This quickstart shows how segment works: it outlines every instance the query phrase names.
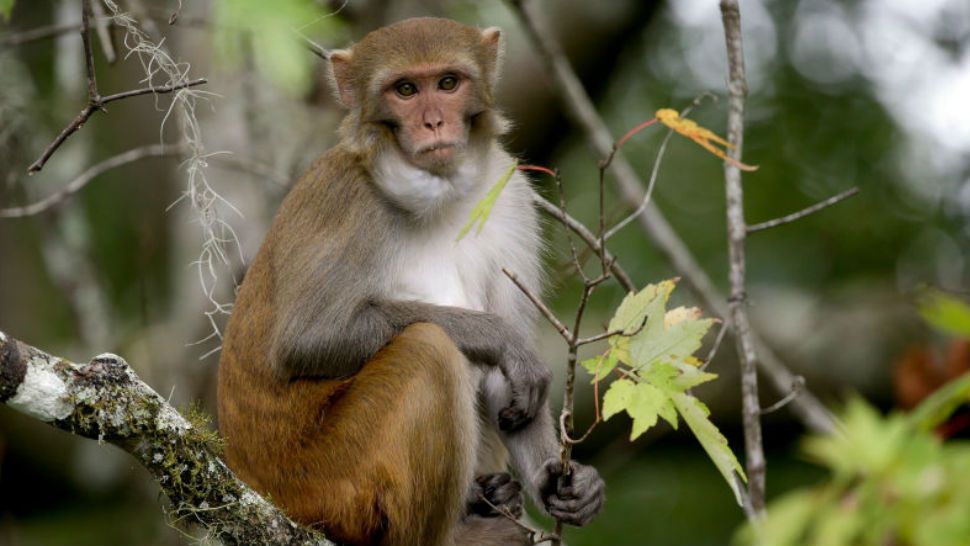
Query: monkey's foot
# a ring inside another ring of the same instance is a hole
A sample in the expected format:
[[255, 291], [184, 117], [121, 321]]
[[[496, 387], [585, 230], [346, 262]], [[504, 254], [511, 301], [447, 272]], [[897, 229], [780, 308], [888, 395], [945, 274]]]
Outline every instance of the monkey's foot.
[[495, 473], [478, 476], [474, 481], [469, 494], [466, 513], [486, 517], [495, 517], [509, 515], [517, 519], [521, 517], [523, 512], [523, 499], [521, 483], [513, 479], [509, 473]]

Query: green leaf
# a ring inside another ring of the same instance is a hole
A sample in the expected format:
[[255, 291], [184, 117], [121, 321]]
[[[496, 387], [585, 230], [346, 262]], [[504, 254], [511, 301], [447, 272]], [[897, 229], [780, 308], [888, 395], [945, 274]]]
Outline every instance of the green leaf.
[[[665, 305], [676, 284], [674, 280], [666, 280], [659, 283], [648, 285], [639, 292], [628, 294], [617, 309], [608, 327], [609, 331], [622, 330], [626, 332], [635, 332], [640, 329], [638, 336], [648, 335], [651, 331], [655, 336], [663, 332], [663, 320]], [[623, 336], [614, 336], [610, 338], [611, 346], [628, 339]], [[647, 323], [643, 324], [646, 317]]]
[[670, 400], [662, 391], [647, 383], [636, 383], [627, 379], [620, 379], [612, 383], [604, 398], [602, 411], [604, 420], [609, 418], [618, 413], [625, 410], [633, 420], [631, 436], [631, 442], [657, 423], [658, 417], [663, 413], [670, 415], [671, 408], [667, 409], [662, 406], [670, 405]]
[[917, 406], [911, 413], [909, 417], [914, 426], [922, 430], [930, 430], [947, 420], [953, 412], [963, 404], [970, 401], [970, 371], [946, 384], [936, 391]]
[[970, 305], [955, 297], [936, 290], [929, 290], [922, 296], [919, 308], [921, 314], [926, 321], [936, 328], [947, 333], [970, 340]]
[[0, 0], [0, 18], [9, 21], [11, 16], [13, 8], [14, 8], [15, 0]]
[[677, 360], [696, 365], [701, 364], [692, 354], [701, 347], [703, 338], [714, 323], [714, 319], [700, 319], [701, 311], [697, 308], [678, 307], [665, 313], [662, 320], [658, 317], [656, 322], [659, 326], [652, 324], [630, 340], [630, 357], [633, 365], [646, 366], [660, 358]]
[[607, 351], [607, 353], [581, 362], [581, 364], [593, 377], [592, 383], [601, 380], [610, 374], [618, 364], [617, 352], [613, 351]]
[[711, 459], [734, 493], [738, 504], [742, 505], [742, 494], [739, 483], [735, 478], [736, 474], [746, 481], [744, 471], [728, 444], [727, 440], [711, 422], [708, 418], [709, 412], [706, 406], [694, 397], [681, 393], [673, 393], [672, 401], [680, 414]]
[[477, 221], [479, 225], [476, 231], [476, 235], [480, 233], [486, 222], [498, 198], [515, 172], [518, 162], [514, 160], [508, 169], [494, 186], [489, 191], [484, 198], [475, 205], [470, 214], [467, 222], [459, 233], [457, 240], [460, 241], [469, 232]]
[[312, 83], [314, 64], [320, 61], [307, 51], [300, 39], [301, 35], [309, 34], [333, 37], [342, 33], [341, 20], [323, 11], [316, 3], [308, 0], [276, 0], [272, 2], [261, 0], [233, 0], [216, 3], [214, 40], [218, 57], [221, 62], [236, 65], [241, 64], [246, 50], [251, 51], [257, 69], [282, 88], [295, 94], [305, 93]]

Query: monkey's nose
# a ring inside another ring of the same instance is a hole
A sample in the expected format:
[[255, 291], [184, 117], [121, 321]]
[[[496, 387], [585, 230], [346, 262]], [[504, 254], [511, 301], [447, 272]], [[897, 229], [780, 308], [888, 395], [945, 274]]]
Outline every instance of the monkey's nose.
[[434, 131], [440, 129], [443, 124], [443, 119], [439, 118], [435, 119], [429, 119], [425, 118], [424, 125], [427, 129]]

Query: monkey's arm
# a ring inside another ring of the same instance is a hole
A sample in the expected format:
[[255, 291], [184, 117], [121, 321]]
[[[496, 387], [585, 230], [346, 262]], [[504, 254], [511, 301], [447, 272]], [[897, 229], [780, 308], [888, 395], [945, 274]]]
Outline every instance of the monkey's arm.
[[[536, 504], [543, 507], [549, 514], [571, 525], [582, 526], [590, 522], [601, 509], [605, 501], [605, 485], [595, 468], [570, 460], [570, 476], [560, 484], [562, 469], [558, 442], [555, 436], [555, 427], [547, 404], [543, 404], [535, 418], [523, 427], [513, 432], [501, 432], [503, 441], [510, 454], [515, 472], [524, 483], [526, 491]], [[504, 407], [506, 395], [502, 389], [502, 379], [490, 375], [486, 381], [486, 394], [489, 407]]]
[[[345, 377], [356, 372], [392, 338], [409, 325], [419, 322], [431, 322], [441, 327], [470, 361], [499, 369], [511, 385], [511, 394], [506, 405], [498, 411], [499, 427], [506, 431], [519, 428], [535, 416], [544, 403], [549, 379], [548, 369], [542, 365], [524, 337], [496, 315], [459, 308], [415, 302], [365, 298], [348, 314], [351, 318], [345, 321], [325, 320], [303, 325], [289, 341], [279, 341], [278, 363], [289, 377], [303, 376], [329, 378]], [[342, 313], [329, 313], [329, 317], [340, 317]]]

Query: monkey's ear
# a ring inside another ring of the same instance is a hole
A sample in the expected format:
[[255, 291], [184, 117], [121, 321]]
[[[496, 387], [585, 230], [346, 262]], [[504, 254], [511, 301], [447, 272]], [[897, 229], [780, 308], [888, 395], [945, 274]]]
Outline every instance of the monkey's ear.
[[329, 72], [329, 78], [334, 92], [340, 103], [345, 107], [349, 109], [354, 107], [356, 103], [356, 98], [354, 92], [350, 67], [353, 53], [349, 50], [331, 50], [328, 56]]
[[504, 42], [501, 29], [497, 27], [490, 27], [482, 30], [480, 43], [484, 52], [485, 66], [485, 77], [490, 86], [494, 87], [501, 64], [502, 58], [504, 54]]

